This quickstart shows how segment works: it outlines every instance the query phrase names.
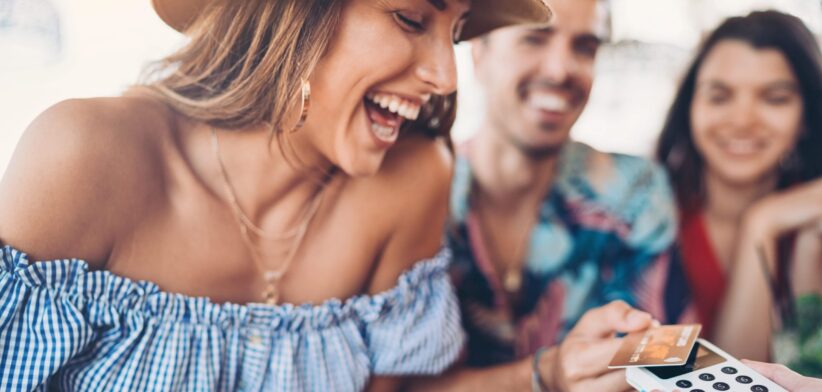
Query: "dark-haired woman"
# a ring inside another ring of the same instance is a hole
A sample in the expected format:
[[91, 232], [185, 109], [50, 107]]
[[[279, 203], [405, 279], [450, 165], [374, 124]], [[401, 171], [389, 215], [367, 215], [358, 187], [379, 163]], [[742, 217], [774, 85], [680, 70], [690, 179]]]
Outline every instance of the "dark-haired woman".
[[772, 10], [728, 19], [708, 37], [686, 75], [668, 117], [658, 148], [658, 158], [665, 164], [673, 182], [682, 214], [680, 246], [698, 313], [709, 337], [738, 357], [768, 360], [772, 337], [777, 330], [796, 331], [805, 346], [791, 357], [805, 374], [819, 374], [822, 349], [819, 317], [822, 307], [819, 300], [822, 289], [822, 55], [812, 33], [796, 18]]

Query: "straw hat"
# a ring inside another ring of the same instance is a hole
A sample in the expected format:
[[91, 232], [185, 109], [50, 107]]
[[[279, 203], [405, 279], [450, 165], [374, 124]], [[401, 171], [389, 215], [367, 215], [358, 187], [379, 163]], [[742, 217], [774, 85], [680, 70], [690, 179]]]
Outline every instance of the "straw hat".
[[[546, 24], [551, 18], [552, 12], [542, 0], [472, 0], [471, 14], [464, 27], [461, 40], [468, 40], [482, 35], [494, 29], [505, 26], [519, 24]], [[205, 7], [208, 2], [218, 0], [151, 0], [157, 13], [166, 24], [178, 31], [183, 31]], [[241, 0], [223, 0], [227, 1], [243, 1]]]

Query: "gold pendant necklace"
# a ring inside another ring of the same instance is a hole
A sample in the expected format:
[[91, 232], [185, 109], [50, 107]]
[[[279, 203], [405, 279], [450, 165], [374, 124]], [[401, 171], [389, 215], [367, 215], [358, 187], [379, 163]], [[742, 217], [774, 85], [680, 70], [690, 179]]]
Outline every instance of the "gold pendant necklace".
[[[522, 289], [524, 278], [524, 266], [526, 265], [529, 254], [530, 235], [533, 227], [537, 223], [538, 219], [536, 216], [523, 226], [523, 230], [515, 237], [516, 242], [512, 254], [515, 258], [514, 263], [510, 265], [506, 265], [498, 250], [499, 246], [484, 229], [482, 231], [485, 238], [486, 247], [492, 259], [492, 263], [496, 264], [500, 275], [499, 280], [502, 287], [509, 296], [514, 296], [520, 293]], [[477, 216], [479, 227], [483, 227], [479, 204], [476, 200], [473, 203]]]
[[[325, 188], [325, 183], [321, 184], [320, 188], [314, 196], [312, 202], [308, 205], [301, 223], [293, 230], [287, 234], [277, 236], [268, 234], [254, 224], [241, 208], [235, 191], [229, 179], [228, 173], [222, 160], [216, 128], [211, 127], [211, 134], [212, 149], [219, 167], [221, 177], [228, 199], [230, 207], [239, 226], [243, 241], [251, 256], [265, 283], [265, 288], [261, 294], [263, 302], [270, 305], [278, 305], [280, 296], [279, 283], [288, 270], [304, 238], [307, 231], [321, 204]], [[282, 240], [293, 240], [279, 268], [267, 268], [264, 261], [265, 257], [254, 243], [249, 232], [253, 233], [263, 239], [284, 241]]]
[[517, 267], [510, 267], [505, 270], [503, 281], [503, 288], [510, 294], [518, 293], [522, 289], [523, 274], [522, 269]]

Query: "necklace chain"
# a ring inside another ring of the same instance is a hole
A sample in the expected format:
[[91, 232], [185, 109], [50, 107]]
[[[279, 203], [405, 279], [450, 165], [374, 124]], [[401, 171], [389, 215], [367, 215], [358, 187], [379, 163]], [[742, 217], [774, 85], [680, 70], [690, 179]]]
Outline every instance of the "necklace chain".
[[[294, 229], [283, 235], [273, 235], [256, 226], [253, 222], [245, 213], [239, 203], [236, 192], [230, 181], [229, 176], [221, 156], [220, 146], [216, 129], [212, 127], [211, 132], [212, 149], [220, 171], [220, 176], [228, 198], [230, 208], [239, 226], [244, 243], [251, 255], [254, 262], [266, 284], [265, 289], [262, 293], [262, 298], [265, 303], [273, 305], [279, 303], [279, 283], [289, 269], [310, 225], [320, 206], [324, 195], [324, 186], [318, 190], [310, 204], [306, 208], [301, 222]], [[266, 268], [265, 257], [251, 238], [251, 232], [262, 239], [282, 241], [291, 240], [292, 244], [288, 249], [282, 263], [276, 268]]]
[[528, 220], [516, 237], [516, 242], [512, 248], [514, 258], [512, 264], [508, 264], [504, 263], [501, 256], [496, 242], [491, 240], [490, 234], [483, 228], [481, 215], [480, 211], [482, 208], [477, 196], [474, 196], [470, 202], [476, 210], [479, 226], [488, 244], [488, 250], [493, 261], [501, 271], [500, 282], [508, 295], [514, 295], [522, 291], [524, 268], [530, 253], [529, 248], [531, 235], [534, 227], [538, 222], [537, 214], [534, 214], [533, 218]]

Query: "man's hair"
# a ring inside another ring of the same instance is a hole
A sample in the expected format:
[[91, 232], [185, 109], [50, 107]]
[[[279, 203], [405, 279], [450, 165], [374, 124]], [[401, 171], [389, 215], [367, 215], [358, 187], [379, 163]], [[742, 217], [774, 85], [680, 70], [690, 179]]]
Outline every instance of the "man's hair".
[[[601, 12], [603, 15], [603, 21], [604, 27], [603, 36], [600, 37], [603, 42], [609, 42], [612, 36], [612, 21], [611, 0], [591, 0], [597, 2], [598, 12]], [[479, 37], [476, 41], [483, 43], [487, 43], [490, 32], [489, 32]]]

